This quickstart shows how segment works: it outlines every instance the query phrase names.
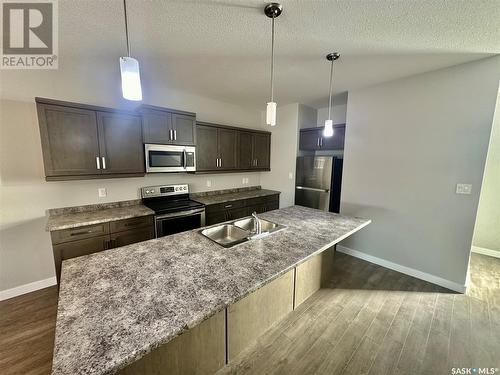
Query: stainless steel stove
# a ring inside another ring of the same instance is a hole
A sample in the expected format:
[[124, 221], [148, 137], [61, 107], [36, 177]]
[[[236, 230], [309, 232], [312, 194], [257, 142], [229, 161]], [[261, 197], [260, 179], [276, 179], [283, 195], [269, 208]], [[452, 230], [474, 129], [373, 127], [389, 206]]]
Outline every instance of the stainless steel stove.
[[194, 201], [189, 198], [189, 187], [186, 183], [176, 185], [165, 185], [144, 187], [140, 189], [143, 200], [143, 204], [151, 209], [155, 212], [155, 233], [157, 238], [164, 236], [189, 230], [199, 228], [205, 225], [205, 206], [201, 203]]

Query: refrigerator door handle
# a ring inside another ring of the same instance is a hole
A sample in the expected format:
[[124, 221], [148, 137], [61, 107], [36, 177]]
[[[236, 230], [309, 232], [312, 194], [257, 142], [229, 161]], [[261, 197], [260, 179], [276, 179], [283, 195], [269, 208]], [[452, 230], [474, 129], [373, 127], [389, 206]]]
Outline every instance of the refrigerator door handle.
[[329, 189], [325, 189], [313, 188], [300, 186], [296, 186], [296, 189], [303, 190], [315, 191], [322, 192], [329, 192]]

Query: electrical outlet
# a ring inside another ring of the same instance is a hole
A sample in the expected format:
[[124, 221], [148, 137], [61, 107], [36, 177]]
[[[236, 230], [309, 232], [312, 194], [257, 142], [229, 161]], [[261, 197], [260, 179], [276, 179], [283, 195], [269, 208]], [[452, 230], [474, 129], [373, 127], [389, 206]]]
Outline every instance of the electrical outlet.
[[470, 195], [472, 191], [472, 185], [470, 184], [466, 184], [458, 183], [456, 186], [456, 194], [461, 194]]
[[243, 185], [246, 184], [246, 178], [242, 178], [242, 183]]
[[212, 185], [212, 181], [210, 180], [206, 180], [206, 185], [207, 187], [211, 187]]
[[98, 188], [98, 197], [101, 198], [105, 197], [107, 196], [107, 192], [106, 188]]

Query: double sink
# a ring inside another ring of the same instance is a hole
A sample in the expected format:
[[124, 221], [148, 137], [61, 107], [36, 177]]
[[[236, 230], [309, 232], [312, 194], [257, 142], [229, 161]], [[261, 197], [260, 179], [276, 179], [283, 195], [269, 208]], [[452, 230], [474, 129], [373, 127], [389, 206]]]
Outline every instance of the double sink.
[[[228, 248], [240, 243], [256, 239], [265, 237], [287, 227], [267, 220], [250, 217], [246, 217], [244, 218], [227, 223], [217, 225], [201, 230], [200, 233], [204, 236], [222, 246]], [[257, 220], [260, 222], [260, 233], [258, 230]]]

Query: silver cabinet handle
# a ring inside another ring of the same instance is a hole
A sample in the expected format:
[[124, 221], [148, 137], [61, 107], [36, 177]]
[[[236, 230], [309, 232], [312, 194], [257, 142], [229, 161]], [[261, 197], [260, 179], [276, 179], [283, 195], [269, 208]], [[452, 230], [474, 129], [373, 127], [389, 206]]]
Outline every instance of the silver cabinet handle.
[[222, 167], [222, 158], [219, 158], [219, 167]]
[[96, 157], [96, 163], [98, 171], [100, 168], [101, 170], [100, 165], [100, 161], [99, 157]]
[[102, 157], [102, 163], [103, 169], [106, 169], [106, 162], [105, 157]]
[[258, 159], [255, 159], [255, 166], [258, 166]]
[[320, 141], [320, 147], [324, 146], [323, 145], [323, 139], [321, 136]]
[[174, 138], [174, 140], [177, 140], [176, 130], [173, 130]]
[[219, 158], [216, 158], [216, 167], [219, 167]]
[[172, 129], [169, 129], [169, 140], [173, 140], [173, 133]]

